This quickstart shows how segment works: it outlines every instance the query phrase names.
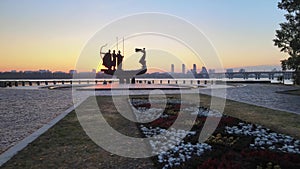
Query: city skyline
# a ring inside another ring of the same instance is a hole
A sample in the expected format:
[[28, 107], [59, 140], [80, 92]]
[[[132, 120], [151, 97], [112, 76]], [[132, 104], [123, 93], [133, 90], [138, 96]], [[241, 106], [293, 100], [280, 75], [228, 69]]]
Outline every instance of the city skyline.
[[[234, 72], [238, 72], [242, 70], [247, 72], [256, 71], [271, 71], [276, 70], [280, 71], [282, 70], [281, 66], [277, 65], [261, 65], [257, 66], [237, 67], [233, 67], [220, 70], [212, 69], [214, 68], [209, 68], [204, 66], [198, 67], [198, 65], [196, 64], [192, 64], [189, 68], [189, 65], [187, 68], [185, 64], [180, 65], [170, 64], [170, 70], [168, 71], [162, 72], [158, 70], [156, 71], [149, 71], [149, 73], [158, 73], [156, 72], [165, 73], [181, 73], [185, 72], [185, 73], [189, 72], [193, 72], [200, 73], [203, 68], [205, 68], [208, 72], [215, 73], [223, 73], [228, 71], [229, 70], [233, 70]], [[92, 69], [89, 71], [79, 71], [75, 69], [71, 69], [66, 71], [55, 70], [47, 69], [27, 70], [19, 70], [11, 69], [13, 70], [1, 71], [0, 72], [1, 73], [6, 73], [4, 72], [11, 73], [17, 73], [21, 72], [26, 73], [36, 72], [45, 73], [49, 72], [54, 73], [68, 73], [72, 74], [77, 73], [98, 73], [102, 71], [96, 71], [96, 69]], [[180, 69], [174, 69], [178, 67], [182, 68]]]
[[[67, 1], [51, 1], [41, 2], [33, 0], [22, 2], [4, 0], [0, 2], [0, 20], [2, 24], [0, 28], [0, 54], [1, 60], [0, 67], [0, 71], [19, 70], [30, 70], [47, 69], [55, 71], [67, 71], [75, 68], [77, 59], [87, 41], [99, 30], [105, 25], [118, 18], [141, 12], [152, 12], [165, 13], [182, 18], [196, 26], [209, 40], [216, 50], [225, 69], [228, 68], [264, 65], [280, 65], [280, 61], [286, 57], [286, 54], [281, 53], [273, 44], [272, 40], [275, 36], [275, 31], [284, 19], [284, 11], [277, 9], [277, 1], [262, 1], [256, 0], [249, 2], [241, 2], [237, 0], [226, 2], [218, 0], [213, 2], [209, 1], [189, 1], [189, 3], [181, 1], [142, 1], [131, 1], [131, 3], [120, 1], [109, 2], [101, 1], [89, 1], [89, 3], [79, 0], [71, 2]], [[155, 57], [148, 57], [148, 67], [164, 70], [169, 70], [169, 65], [164, 65], [157, 61]], [[181, 51], [176, 51], [176, 57], [185, 61], [188, 68], [196, 61], [191, 59], [189, 54], [187, 55]], [[130, 59], [126, 63], [124, 68], [131, 68], [135, 66]], [[127, 43], [126, 48], [128, 51], [135, 47]], [[197, 65], [206, 66], [202, 63], [196, 62]], [[114, 12], [110, 10], [115, 8], [119, 9]], [[125, 53], [125, 59], [130, 56]], [[88, 68], [86, 71], [93, 68]]]
[[[287, 79], [291, 78], [293, 74], [293, 71], [285, 71], [279, 70], [275, 67], [270, 70], [265, 70], [261, 71], [257, 70], [248, 70], [244, 68], [236, 69], [235, 70], [231, 68], [226, 70], [222, 72], [217, 71], [214, 69], [208, 69], [202, 65], [202, 69], [197, 69], [197, 65], [193, 63], [193, 67], [190, 69], [186, 69], [185, 63], [181, 65], [182, 69], [181, 72], [174, 72], [173, 67], [174, 69], [175, 64], [171, 64], [171, 68], [170, 72], [149, 72], [143, 75], [138, 76], [138, 78], [152, 78], [156, 79], [165, 78], [182, 78], [211, 79], [209, 78], [218, 79], [227, 78], [231, 79], [236, 78], [245, 79], [254, 78], [256, 79], [267, 78], [270, 80], [277, 78], [284, 74]], [[117, 78], [100, 71], [96, 73], [96, 69], [92, 69], [91, 71], [85, 72], [80, 72], [76, 70], [69, 70], [68, 72], [56, 71], [53, 72], [49, 70], [29, 71], [19, 71], [13, 70], [9, 72], [0, 72], [0, 80], [4, 79], [9, 80], [13, 80], [11, 79], [17, 80], [28, 79], [26, 80], [35, 79], [40, 79], [44, 80], [49, 79], [94, 79], [113, 78]], [[0, 86], [12, 86], [12, 83], [2, 83]], [[18, 82], [14, 82], [15, 85], [18, 86]], [[21, 82], [23, 86], [26, 82]]]

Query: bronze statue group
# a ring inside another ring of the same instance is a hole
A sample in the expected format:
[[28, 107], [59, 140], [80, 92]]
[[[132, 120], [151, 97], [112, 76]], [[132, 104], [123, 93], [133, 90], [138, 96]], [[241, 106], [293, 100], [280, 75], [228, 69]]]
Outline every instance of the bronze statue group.
[[103, 65], [109, 69], [107, 70], [116, 70], [116, 65], [118, 70], [122, 70], [122, 65], [123, 57], [125, 56], [122, 56], [120, 51], [119, 49], [118, 54], [116, 54], [114, 49], [112, 53], [111, 54], [111, 50], [107, 50], [109, 51], [106, 53], [99, 52], [101, 53], [99, 54], [104, 54], [103, 59], [102, 57], [103, 63]]
[[[106, 53], [101, 52], [102, 47], [100, 50], [100, 57], [103, 53], [104, 56], [103, 57], [102, 56], [103, 64], [108, 70], [112, 70], [115, 71], [117, 67], [118, 70], [123, 70], [122, 68], [122, 64], [124, 56], [122, 56], [120, 51], [119, 49], [117, 54], [116, 54], [114, 49], [112, 53], [111, 54], [111, 50], [107, 50], [109, 51]], [[145, 48], [141, 49], [136, 48], [135, 52], [142, 52], [143, 54], [139, 61], [139, 62], [142, 66], [142, 69], [147, 69], [146, 62], [146, 52]]]

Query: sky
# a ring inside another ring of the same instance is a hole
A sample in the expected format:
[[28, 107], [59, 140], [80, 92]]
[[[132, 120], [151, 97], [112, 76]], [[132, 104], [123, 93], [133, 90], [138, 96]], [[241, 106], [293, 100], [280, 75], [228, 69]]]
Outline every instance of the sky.
[[[68, 71], [72, 69], [78, 69], [78, 59], [89, 42], [99, 31], [112, 22], [124, 17], [140, 13], [151, 12], [162, 13], [178, 17], [197, 27], [212, 45], [216, 52], [223, 67], [228, 68], [264, 65], [280, 65], [280, 61], [288, 56], [280, 52], [278, 48], [274, 46], [272, 40], [275, 36], [275, 30], [279, 28], [279, 23], [284, 21], [284, 11], [278, 10], [277, 5], [278, 1], [268, 0], [253, 0], [249, 1], [233, 0], [139, 0], [113, 0], [109, 1], [97, 0], [28, 0], [24, 1], [16, 0], [0, 0], [0, 71], [18, 70], [31, 70], [48, 69], [52, 71]], [[161, 47], [161, 52], [157, 52], [157, 48], [150, 46], [158, 43], [148, 44], [149, 56], [147, 54], [148, 67], [168, 71], [173, 61], [175, 65], [176, 71], [180, 71], [182, 62], [190, 69], [195, 62], [199, 68], [207, 63], [203, 61], [196, 61], [190, 52], [185, 52], [182, 43], [180, 48], [176, 43], [169, 39], [159, 38], [156, 42], [165, 42]], [[143, 37], [145, 41], [150, 36], [143, 36], [138, 38], [132, 38], [125, 41], [126, 49], [133, 51], [135, 42], [139, 42], [143, 47]], [[134, 59], [128, 56], [136, 55], [125, 51], [125, 58], [130, 58], [124, 62], [124, 67], [129, 69], [137, 66]], [[88, 66], [78, 71], [90, 71], [96, 66]], [[164, 61], [159, 60], [159, 56], [164, 56]], [[170, 53], [172, 47], [176, 52]], [[99, 64], [100, 60], [94, 60]]]

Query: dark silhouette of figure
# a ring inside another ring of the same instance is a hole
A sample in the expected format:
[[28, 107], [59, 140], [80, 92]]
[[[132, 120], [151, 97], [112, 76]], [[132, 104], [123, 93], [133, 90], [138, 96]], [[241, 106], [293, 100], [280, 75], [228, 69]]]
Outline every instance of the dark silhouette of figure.
[[122, 63], [124, 56], [122, 56], [120, 51], [119, 49], [117, 56], [117, 69], [122, 70]]
[[108, 50], [108, 52], [104, 54], [103, 61], [103, 65], [106, 67], [110, 70], [111, 70], [112, 65], [111, 61], [112, 63], [111, 58], [111, 53], [110, 52], [112, 51]]
[[[143, 54], [139, 61], [142, 65], [142, 69], [132, 70], [123, 70], [122, 68], [122, 64], [124, 57], [123, 55], [122, 57], [120, 50], [118, 50], [117, 55], [115, 49], [111, 54], [111, 50], [107, 50], [109, 51], [107, 53], [103, 52], [101, 52], [104, 47], [108, 45], [106, 44], [100, 47], [100, 57], [102, 58], [103, 62], [102, 64], [108, 69], [100, 69], [106, 74], [115, 76], [119, 79], [119, 83], [122, 84], [126, 82], [126, 83], [130, 83], [130, 81], [133, 85], [135, 82], [135, 77], [139, 75], [145, 74], [147, 71], [146, 60], [146, 53], [145, 48], [141, 49], [136, 48], [136, 52], [140, 52]], [[131, 82], [130, 80], [131, 77]]]
[[111, 65], [113, 68], [113, 70], [116, 70], [116, 60], [117, 56], [115, 52], [115, 50], [113, 50], [112, 57]]
[[146, 55], [146, 51], [144, 47], [142, 50], [138, 49], [138, 51], [143, 53], [143, 55], [139, 61], [140, 64], [142, 64], [142, 68], [145, 69], [146, 67], [146, 59], [145, 61]]

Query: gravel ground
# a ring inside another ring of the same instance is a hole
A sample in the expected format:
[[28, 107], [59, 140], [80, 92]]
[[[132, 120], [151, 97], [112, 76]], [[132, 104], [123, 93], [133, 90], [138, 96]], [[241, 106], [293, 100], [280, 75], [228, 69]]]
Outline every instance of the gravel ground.
[[50, 121], [70, 107], [73, 104], [71, 90], [59, 90], [37, 89], [33, 89], [7, 88], [5, 89], [0, 89], [0, 153], [1, 153], [10, 147], [14, 145]]

